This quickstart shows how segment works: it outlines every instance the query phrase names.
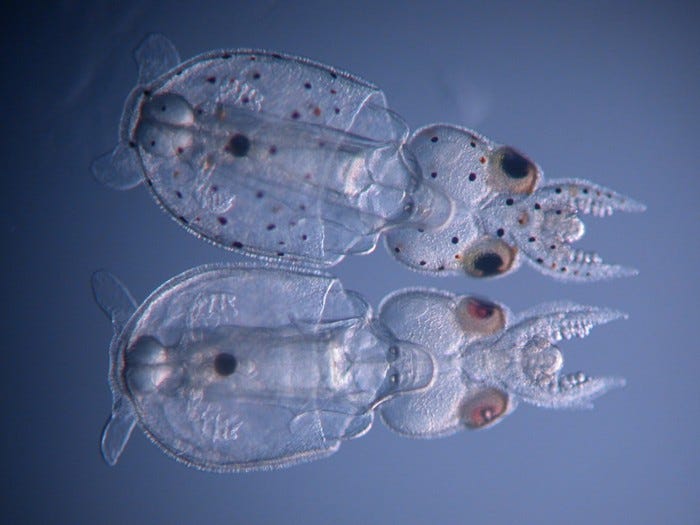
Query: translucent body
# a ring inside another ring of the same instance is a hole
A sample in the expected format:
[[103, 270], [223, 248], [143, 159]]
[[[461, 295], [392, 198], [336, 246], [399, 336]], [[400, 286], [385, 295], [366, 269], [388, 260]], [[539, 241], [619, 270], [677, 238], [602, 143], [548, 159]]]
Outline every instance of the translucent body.
[[592, 325], [621, 317], [617, 312], [565, 303], [543, 306], [514, 318], [503, 306], [485, 300], [424, 289], [405, 289], [384, 299], [376, 318], [365, 301], [329, 275], [287, 267], [236, 266], [198, 267], [166, 282], [138, 307], [123, 286], [107, 272], [97, 272], [92, 279], [96, 300], [113, 321], [115, 335], [110, 347], [110, 379], [114, 400], [112, 414], [103, 432], [102, 451], [109, 464], [116, 463], [136, 422], [166, 453], [190, 465], [213, 471], [240, 471], [279, 467], [326, 456], [337, 450], [343, 440], [361, 435], [370, 428], [375, 410], [391, 429], [408, 436], [437, 437], [465, 428], [482, 428], [497, 422], [514, 409], [518, 400], [551, 407], [588, 406], [593, 399], [621, 382], [611, 378], [591, 378], [581, 373], [559, 376], [563, 358], [553, 343], [562, 338], [585, 335]]
[[403, 121], [388, 109], [385, 95], [376, 87], [352, 75], [304, 59], [253, 50], [215, 51], [201, 55], [181, 64], [173, 45], [162, 36], [152, 35], [136, 51], [140, 79], [126, 102], [116, 150], [96, 161], [92, 169], [99, 180], [118, 189], [133, 187], [145, 178], [159, 203], [189, 231], [225, 248], [260, 257], [301, 262], [308, 266], [334, 265], [347, 254], [371, 252], [383, 232], [389, 252], [412, 269], [440, 274], [463, 273], [478, 277], [498, 276], [517, 268], [523, 258], [544, 273], [567, 280], [592, 280], [629, 274], [632, 270], [603, 264], [597, 255], [572, 249], [569, 244], [584, 235], [578, 213], [605, 216], [614, 210], [639, 211], [643, 206], [609, 190], [581, 180], [543, 182], [541, 168], [511, 147], [501, 146], [467, 129], [436, 123], [410, 134]]

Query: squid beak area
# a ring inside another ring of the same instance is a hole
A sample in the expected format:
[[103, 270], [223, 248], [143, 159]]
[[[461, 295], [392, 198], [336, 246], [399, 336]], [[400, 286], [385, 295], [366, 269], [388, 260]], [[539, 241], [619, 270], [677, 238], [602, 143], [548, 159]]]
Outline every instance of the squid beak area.
[[[621, 316], [622, 314], [609, 310], [586, 307], [578, 307], [580, 312], [555, 311], [550, 314], [550, 330], [537, 330], [538, 335], [533, 336], [522, 349], [520, 361], [524, 378], [523, 389], [519, 392], [525, 401], [540, 406], [552, 408], [590, 408], [594, 399], [615, 388], [619, 388], [625, 385], [624, 379], [613, 377], [592, 377], [581, 371], [564, 374], [560, 374], [564, 361], [562, 353], [554, 342], [572, 337], [585, 337], [593, 325], [603, 323]], [[558, 323], [552, 321], [558, 316], [561, 318]]]
[[591, 198], [582, 199], [581, 195], [588, 195], [602, 191], [572, 183], [562, 184], [544, 186], [534, 194], [527, 204], [528, 209], [522, 212], [528, 214], [528, 222], [521, 228], [516, 230], [516, 242], [521, 252], [538, 271], [562, 280], [585, 282], [636, 275], [636, 270], [624, 266], [605, 264], [602, 259], [596, 252], [573, 248], [570, 244], [578, 240], [585, 234], [585, 227], [579, 215], [587, 213], [594, 209], [610, 211], [596, 214], [600, 216], [609, 215], [612, 209], [619, 209], [620, 197], [608, 199], [608, 204], [593, 204]]

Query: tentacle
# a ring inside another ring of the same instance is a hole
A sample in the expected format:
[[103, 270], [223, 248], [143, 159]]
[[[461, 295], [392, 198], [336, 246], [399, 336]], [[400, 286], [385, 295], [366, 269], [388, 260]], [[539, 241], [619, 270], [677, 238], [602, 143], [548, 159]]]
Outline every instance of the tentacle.
[[530, 337], [540, 336], [552, 342], [557, 342], [563, 339], [570, 339], [574, 337], [582, 338], [588, 335], [594, 326], [604, 324], [619, 319], [625, 319], [629, 316], [623, 312], [612, 309], [581, 305], [568, 302], [556, 302], [544, 304], [526, 311], [521, 316], [524, 320], [511, 328], [520, 332], [523, 336]]
[[597, 185], [585, 180], [576, 179], [553, 180], [538, 188], [533, 197], [546, 209], [553, 209], [564, 206], [575, 210], [583, 214], [604, 217], [611, 215], [614, 211], [633, 212], [641, 212], [647, 209], [644, 205], [626, 196], [604, 187]]
[[623, 378], [613, 377], [590, 377], [579, 371], [553, 379], [546, 387], [548, 392], [542, 392], [536, 400], [530, 401], [537, 405], [552, 408], [592, 408], [592, 401], [613, 389], [624, 387], [626, 383]]

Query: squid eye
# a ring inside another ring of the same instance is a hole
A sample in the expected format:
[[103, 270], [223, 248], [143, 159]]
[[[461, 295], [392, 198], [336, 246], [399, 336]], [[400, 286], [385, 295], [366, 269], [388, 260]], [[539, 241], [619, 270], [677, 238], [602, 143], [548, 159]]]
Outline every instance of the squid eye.
[[501, 307], [494, 303], [481, 299], [473, 297], [464, 297], [456, 307], [455, 312], [459, 323], [465, 333], [474, 333], [482, 335], [489, 335], [497, 332], [501, 330], [505, 327], [505, 316]]
[[515, 260], [517, 252], [515, 248], [511, 247], [503, 241], [494, 239], [485, 239], [466, 251], [463, 257], [465, 271], [470, 275], [474, 277], [490, 277], [503, 274], [510, 270]]
[[484, 428], [494, 423], [505, 414], [508, 407], [508, 395], [503, 391], [493, 388], [488, 388], [479, 392], [465, 401], [461, 407], [461, 418], [464, 424], [469, 428], [475, 429]]
[[536, 165], [529, 159], [510, 146], [504, 146], [495, 150], [491, 155], [491, 159], [489, 169], [489, 184], [499, 191], [507, 191], [520, 194], [531, 194], [534, 190], [539, 178], [539, 171]]

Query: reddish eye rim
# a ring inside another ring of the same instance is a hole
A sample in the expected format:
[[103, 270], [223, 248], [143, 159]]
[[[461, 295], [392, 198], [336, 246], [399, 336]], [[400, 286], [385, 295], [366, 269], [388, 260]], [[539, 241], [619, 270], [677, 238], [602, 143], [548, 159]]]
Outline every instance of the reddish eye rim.
[[494, 388], [488, 388], [479, 392], [466, 401], [462, 407], [462, 418], [463, 422], [468, 428], [475, 429], [484, 428], [496, 422], [506, 414], [509, 404], [509, 397], [504, 391]]
[[506, 315], [501, 306], [495, 303], [473, 296], [466, 296], [461, 299], [455, 308], [455, 313], [457, 320], [465, 334], [484, 336], [493, 334], [503, 329], [506, 324]]

